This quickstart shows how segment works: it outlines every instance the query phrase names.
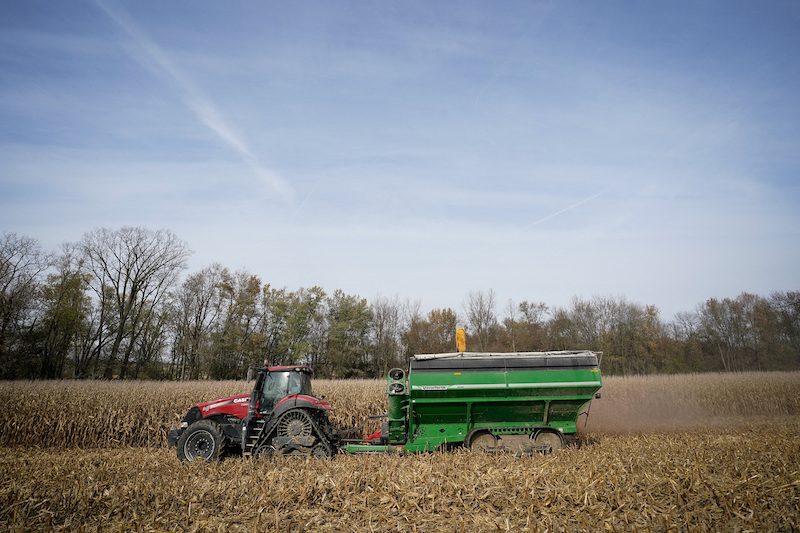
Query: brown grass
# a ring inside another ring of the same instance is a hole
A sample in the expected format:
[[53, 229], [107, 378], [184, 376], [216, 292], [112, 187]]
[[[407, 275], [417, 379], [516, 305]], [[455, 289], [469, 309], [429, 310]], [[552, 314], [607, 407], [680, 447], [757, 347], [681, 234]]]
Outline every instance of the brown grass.
[[[78, 447], [165, 446], [168, 428], [178, 423], [190, 405], [200, 402], [247, 391], [253, 384], [239, 381], [170, 383], [166, 382], [0, 382], [0, 446], [61, 446]], [[582, 417], [578, 427], [591, 432], [630, 432], [675, 431], [707, 426], [720, 427], [743, 427], [754, 421], [779, 420], [800, 415], [800, 372], [774, 373], [711, 374], [606, 378], [601, 399], [592, 403], [588, 425]], [[334, 405], [333, 422], [341, 427], [357, 426], [363, 434], [375, 428], [375, 422], [366, 422], [366, 416], [385, 413], [386, 399], [383, 380], [334, 381], [318, 380], [314, 382], [315, 393], [324, 395]]]
[[352, 531], [738, 531], [788, 531], [800, 528], [800, 423], [781, 428], [765, 427], [734, 431], [600, 436], [595, 444], [566, 449], [550, 456], [473, 455], [467, 452], [405, 456], [339, 456], [334, 461], [284, 458], [272, 461], [235, 459], [213, 464], [180, 464], [169, 449], [127, 448], [96, 450], [62, 449], [5, 449], [0, 461], [0, 525], [9, 530], [91, 530]]
[[[55, 446], [88, 447], [143, 446], [166, 446], [166, 436], [170, 427], [179, 423], [189, 407], [200, 402], [247, 392], [253, 385], [244, 381], [192, 382], [110, 382], [88, 381], [22, 382], [0, 382], [0, 405], [6, 406], [0, 413], [0, 446]], [[332, 421], [340, 427], [358, 426], [363, 433], [376, 425], [365, 420], [369, 415], [386, 413], [384, 382], [377, 380], [334, 381], [318, 380], [314, 382], [315, 393], [323, 395], [334, 405]]]
[[[165, 445], [166, 430], [194, 403], [248, 390], [245, 382], [156, 383], [152, 382], [100, 382], [0, 383], [0, 486], [0, 528], [8, 530], [87, 530], [380, 531], [577, 531], [798, 530], [800, 521], [800, 372], [606, 378], [602, 399], [593, 403], [587, 427], [589, 443], [546, 456], [480, 455], [463, 452], [406, 456], [338, 456], [334, 461], [281, 458], [273, 461], [232, 459], [212, 464], [182, 464]], [[385, 411], [384, 382], [376, 381], [316, 381], [316, 393], [325, 395], [335, 407], [333, 419], [339, 425], [372, 429], [365, 417]]]

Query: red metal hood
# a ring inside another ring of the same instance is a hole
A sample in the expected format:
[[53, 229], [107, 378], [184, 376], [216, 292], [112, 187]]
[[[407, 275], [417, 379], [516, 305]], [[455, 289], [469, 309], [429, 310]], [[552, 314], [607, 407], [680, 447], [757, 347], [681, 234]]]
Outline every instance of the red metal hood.
[[215, 415], [226, 414], [234, 416], [241, 419], [245, 418], [248, 412], [249, 394], [238, 395], [197, 404], [197, 407], [200, 411], [203, 418]]

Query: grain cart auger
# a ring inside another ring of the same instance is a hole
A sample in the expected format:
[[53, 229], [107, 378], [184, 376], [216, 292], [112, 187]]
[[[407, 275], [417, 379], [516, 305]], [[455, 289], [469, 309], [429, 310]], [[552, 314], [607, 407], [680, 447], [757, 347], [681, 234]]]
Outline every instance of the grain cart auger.
[[313, 397], [311, 386], [311, 368], [306, 366], [272, 366], [260, 370], [251, 393], [202, 403], [189, 409], [179, 428], [174, 428], [167, 434], [170, 445], [176, 446], [179, 459], [184, 460], [200, 459], [210, 461], [228, 455], [269, 456], [274, 454], [331, 457], [338, 451], [338, 437], [328, 418], [330, 404], [322, 398]]

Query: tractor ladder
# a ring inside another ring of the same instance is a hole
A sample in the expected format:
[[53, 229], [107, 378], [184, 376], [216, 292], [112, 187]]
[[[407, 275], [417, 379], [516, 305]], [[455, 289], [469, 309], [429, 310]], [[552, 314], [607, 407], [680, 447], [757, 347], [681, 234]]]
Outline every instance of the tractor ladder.
[[246, 432], [246, 440], [244, 444], [243, 456], [248, 457], [252, 455], [253, 450], [259, 439], [266, 425], [266, 420], [262, 418], [254, 420], [249, 432]]

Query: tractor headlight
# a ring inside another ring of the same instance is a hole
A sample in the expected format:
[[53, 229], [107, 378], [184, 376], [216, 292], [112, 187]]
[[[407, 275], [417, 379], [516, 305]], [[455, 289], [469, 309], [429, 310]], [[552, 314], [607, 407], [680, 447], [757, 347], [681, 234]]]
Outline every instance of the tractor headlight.
[[401, 381], [404, 379], [405, 375], [404, 371], [402, 369], [398, 368], [394, 368], [389, 371], [389, 377], [394, 381]]
[[389, 393], [392, 394], [398, 395], [403, 393], [405, 389], [405, 386], [401, 383], [393, 383], [389, 385]]

